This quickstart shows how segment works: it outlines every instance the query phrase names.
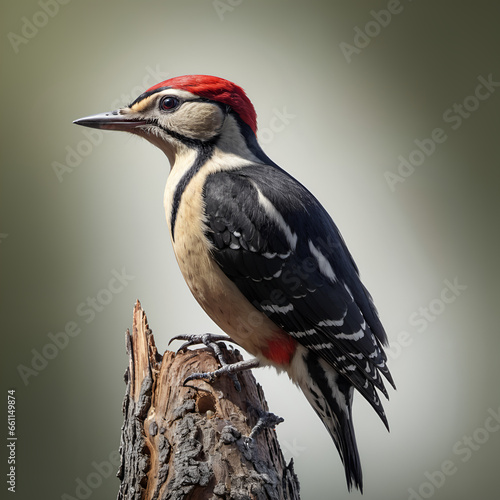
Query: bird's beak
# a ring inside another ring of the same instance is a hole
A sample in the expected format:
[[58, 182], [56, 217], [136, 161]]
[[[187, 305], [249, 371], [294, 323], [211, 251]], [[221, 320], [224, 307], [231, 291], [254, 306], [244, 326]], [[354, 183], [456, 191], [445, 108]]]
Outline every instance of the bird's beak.
[[120, 114], [118, 110], [110, 112], [102, 113], [78, 119], [72, 122], [75, 124], [93, 128], [109, 130], [126, 131], [131, 131], [136, 128], [147, 124], [147, 121], [141, 120], [133, 119], [124, 114]]

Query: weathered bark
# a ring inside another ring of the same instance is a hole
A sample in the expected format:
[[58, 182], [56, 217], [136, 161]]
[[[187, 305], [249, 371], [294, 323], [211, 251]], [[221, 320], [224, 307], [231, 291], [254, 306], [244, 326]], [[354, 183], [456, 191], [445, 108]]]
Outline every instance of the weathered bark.
[[[223, 376], [212, 384], [199, 380], [190, 382], [188, 387], [183, 386], [184, 379], [191, 373], [213, 371], [219, 367], [213, 353], [207, 349], [188, 350], [177, 354], [167, 350], [162, 357], [158, 353], [144, 312], [138, 300], [134, 310], [133, 333], [127, 331], [126, 337], [129, 366], [125, 375], [127, 387], [123, 408], [124, 416], [120, 446], [121, 464], [118, 475], [121, 481], [118, 500], [209, 499], [213, 500], [226, 499], [299, 500], [299, 482], [293, 470], [293, 462], [286, 464], [274, 431], [266, 428], [250, 441], [247, 437], [258, 420], [258, 412], [268, 408], [262, 390], [249, 370], [238, 375], [242, 392], [236, 392], [232, 379]], [[242, 359], [238, 352], [224, 349], [226, 360], [231, 363]]]

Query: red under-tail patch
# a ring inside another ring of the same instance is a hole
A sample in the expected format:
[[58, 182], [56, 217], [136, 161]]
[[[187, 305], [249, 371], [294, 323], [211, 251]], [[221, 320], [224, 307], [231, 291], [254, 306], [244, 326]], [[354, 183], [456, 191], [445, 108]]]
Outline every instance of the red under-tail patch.
[[188, 91], [199, 96], [229, 105], [238, 114], [242, 120], [250, 126], [255, 134], [257, 130], [257, 119], [255, 110], [251, 102], [242, 88], [227, 80], [218, 77], [207, 75], [187, 75], [172, 78], [159, 83], [150, 88], [147, 92], [153, 91], [162, 87], [170, 87]]
[[291, 361], [296, 349], [297, 341], [287, 334], [282, 331], [280, 331], [277, 336], [269, 341], [266, 348], [262, 350], [262, 354], [271, 361], [278, 365], [288, 365]]

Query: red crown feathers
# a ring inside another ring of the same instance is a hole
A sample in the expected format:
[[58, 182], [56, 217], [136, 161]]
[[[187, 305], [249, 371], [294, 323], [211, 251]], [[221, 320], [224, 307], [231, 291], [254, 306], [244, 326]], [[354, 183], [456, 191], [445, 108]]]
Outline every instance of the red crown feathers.
[[188, 91], [199, 96], [229, 105], [238, 114], [242, 120], [250, 126], [254, 133], [256, 133], [257, 127], [257, 119], [255, 110], [251, 102], [242, 88], [227, 80], [218, 77], [206, 75], [187, 75], [183, 76], [175, 77], [159, 83], [147, 90], [148, 93], [162, 87], [170, 87]]

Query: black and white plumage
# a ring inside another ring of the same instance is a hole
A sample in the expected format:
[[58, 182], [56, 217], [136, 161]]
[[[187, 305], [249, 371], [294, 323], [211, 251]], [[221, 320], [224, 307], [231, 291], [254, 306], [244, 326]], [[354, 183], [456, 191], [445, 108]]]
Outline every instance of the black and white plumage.
[[387, 338], [369, 294], [359, 279], [358, 270], [336, 226], [324, 208], [308, 190], [268, 158], [257, 143], [255, 110], [241, 88], [223, 79], [198, 75], [171, 79], [153, 87], [123, 110], [78, 120], [81, 125], [128, 131], [146, 138], [166, 153], [172, 165], [165, 192], [165, 208], [175, 253], [185, 279], [198, 302], [219, 326], [235, 341], [265, 364], [284, 370], [300, 388], [329, 431], [344, 463], [348, 487], [355, 486], [362, 490], [362, 476], [351, 416], [354, 388], [363, 395], [388, 427], [387, 420], [376, 390], [387, 396], [382, 375], [394, 386], [383, 349]]
[[367, 399], [388, 428], [388, 423], [376, 389], [387, 395], [380, 372], [393, 384], [382, 348], [386, 337], [369, 295], [359, 279], [356, 267], [333, 221], [313, 196], [285, 172], [273, 166], [253, 164], [234, 171], [214, 173], [206, 181], [204, 192], [207, 221], [207, 236], [215, 247], [213, 255], [223, 271], [251, 303], [306, 348], [302, 356], [307, 370], [305, 377], [296, 379], [315, 410], [326, 425], [345, 463], [348, 485], [352, 482], [361, 487], [361, 471], [352, 424], [351, 407], [354, 387]]
[[374, 387], [386, 393], [379, 371], [390, 378], [381, 345], [386, 342], [385, 333], [372, 304], [370, 296], [359, 280], [357, 269], [334, 223], [320, 204], [304, 187], [283, 171], [273, 166], [252, 164], [232, 172], [227, 171], [211, 174], [207, 179], [204, 190], [207, 224], [206, 234], [214, 246], [213, 256], [224, 272], [252, 304], [306, 348], [312, 350], [344, 376], [362, 393], [388, 425]]

